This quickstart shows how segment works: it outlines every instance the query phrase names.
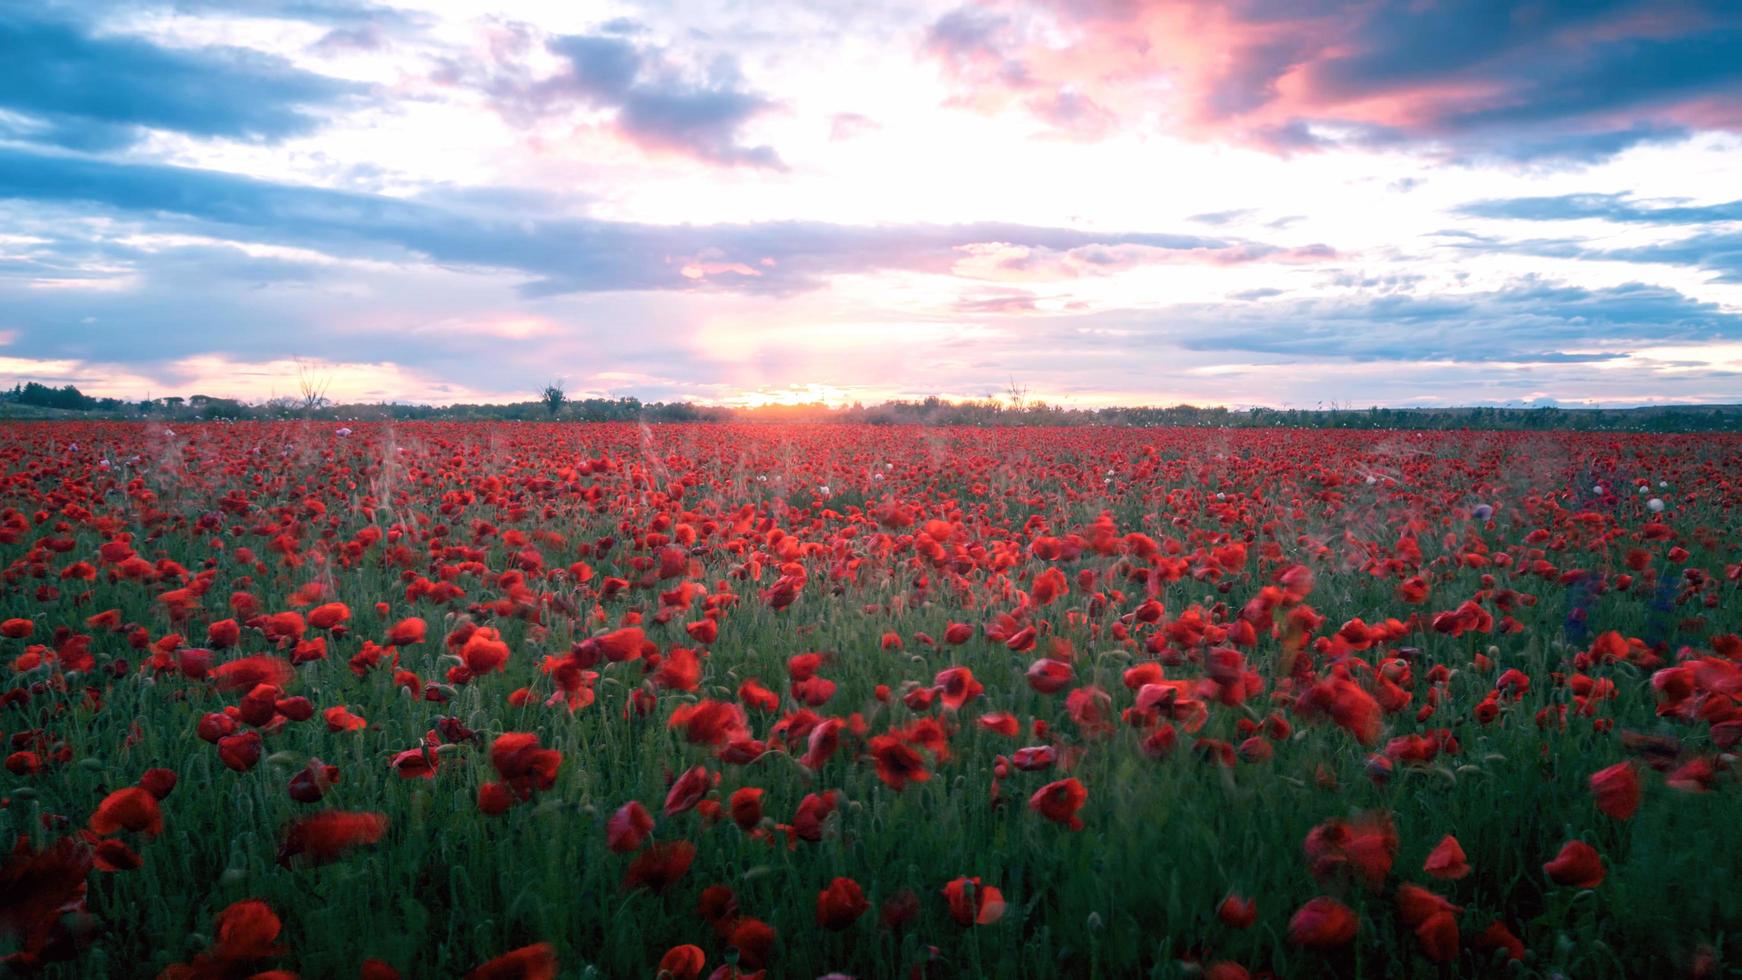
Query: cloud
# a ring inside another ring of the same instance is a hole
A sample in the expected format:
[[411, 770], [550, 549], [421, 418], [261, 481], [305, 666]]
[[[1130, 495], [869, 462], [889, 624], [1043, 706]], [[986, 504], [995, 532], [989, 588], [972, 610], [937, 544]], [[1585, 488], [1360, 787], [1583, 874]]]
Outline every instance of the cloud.
[[1708, 205], [1689, 205], [1674, 203], [1654, 205], [1634, 200], [1625, 193], [1603, 194], [1586, 194], [1489, 199], [1473, 202], [1457, 208], [1457, 213], [1472, 217], [1515, 220], [1552, 221], [1596, 219], [1621, 223], [1666, 224], [1701, 224], [1724, 221], [1742, 221], [1742, 200]]
[[1183, 306], [1166, 310], [1167, 332], [1188, 350], [1255, 353], [1307, 359], [1328, 358], [1409, 362], [1512, 363], [1559, 364], [1618, 360], [1630, 350], [1679, 340], [1695, 344], [1742, 339], [1742, 316], [1667, 288], [1637, 282], [1595, 290], [1527, 277], [1504, 289], [1482, 292], [1417, 295], [1393, 292], [1222, 306]]
[[965, 296], [957, 300], [954, 306], [955, 311], [970, 315], [1005, 315], [1033, 313], [1039, 311], [1038, 297], [1028, 290], [1000, 288]]
[[1742, 200], [1694, 206], [1678, 202], [1653, 203], [1636, 200], [1626, 193], [1501, 198], [1476, 201], [1457, 208], [1459, 214], [1476, 218], [1546, 222], [1593, 220], [1622, 225], [1673, 226], [1699, 225], [1701, 230], [1682, 238], [1640, 245], [1606, 246], [1581, 239], [1532, 239], [1511, 242], [1471, 235], [1469, 247], [1545, 257], [1671, 265], [1697, 268], [1715, 273], [1717, 282], [1742, 284], [1742, 230], [1726, 226], [1742, 221]]
[[233, 0], [39, 0], [34, 7], [64, 17], [138, 13], [171, 13], [180, 15], [243, 14], [255, 18], [295, 21], [334, 26], [372, 23], [383, 24], [411, 24], [425, 19], [400, 7], [385, 6], [365, 0], [249, 0], [243, 5]]
[[861, 113], [841, 112], [833, 115], [830, 121], [830, 141], [850, 140], [880, 130], [882, 125]]
[[174, 50], [126, 35], [99, 34], [70, 21], [40, 19], [9, 11], [0, 15], [0, 136], [97, 152], [127, 146], [152, 129], [197, 136], [271, 142], [312, 131], [320, 125], [322, 113], [362, 91], [358, 85], [299, 69], [279, 58], [246, 49], [213, 47]]
[[1004, 224], [853, 226], [801, 221], [675, 226], [503, 213], [494, 216], [449, 209], [410, 199], [274, 183], [218, 172], [157, 165], [132, 165], [0, 148], [0, 198], [65, 206], [85, 205], [157, 219], [165, 230], [233, 237], [310, 248], [341, 256], [410, 257], [466, 268], [516, 271], [530, 277], [525, 294], [712, 288], [778, 294], [814, 288], [830, 275], [894, 269], [947, 275], [990, 250], [1007, 259], [1047, 259], [1059, 278], [1075, 277], [1085, 266], [1111, 270], [1152, 262], [1197, 262], [1225, 265], [1270, 261], [1311, 263], [1336, 255], [1324, 244], [1290, 248], [1234, 239], [1163, 233], [1118, 233]]
[[1716, 280], [1725, 283], [1742, 283], [1742, 231], [1697, 234], [1677, 241], [1638, 246], [1586, 251], [1579, 257], [1642, 263], [1657, 263], [1693, 267], [1717, 273]]
[[1045, 122], [1047, 100], [1069, 91], [1131, 126], [1155, 122], [1189, 134], [1232, 139], [1284, 153], [1330, 145], [1433, 147], [1454, 158], [1600, 159], [1643, 141], [1673, 138], [1701, 129], [1742, 129], [1742, 9], [1727, 0], [1664, 4], [1643, 0], [1543, 0], [1522, 4], [1470, 0], [1349, 2], [1345, 0], [1095, 0], [980, 0], [939, 17], [921, 43], [958, 87], [956, 102], [995, 112], [1018, 106]]
[[0, 386], [35, 381], [55, 386], [72, 384], [88, 394], [132, 400], [171, 395], [186, 396], [196, 394], [254, 402], [297, 394], [298, 378], [309, 374], [323, 384], [326, 396], [339, 403], [400, 401], [413, 392], [421, 403], [438, 404], [513, 399], [520, 393], [488, 391], [446, 382], [400, 363], [281, 359], [261, 361], [240, 360], [223, 354], [205, 354], [156, 363], [130, 364], [74, 359], [38, 359], [0, 356]]
[[1190, 220], [1217, 227], [1239, 222], [1254, 218], [1258, 213], [1256, 209], [1245, 208], [1195, 214], [1189, 217]]
[[[545, 37], [542, 50], [558, 60], [555, 73], [534, 78], [524, 64], [525, 50], [533, 46], [529, 28], [515, 26], [519, 40], [479, 83], [508, 117], [532, 126], [579, 109], [609, 113], [611, 126], [622, 139], [646, 151], [677, 154], [712, 164], [784, 170], [786, 166], [771, 145], [748, 145], [743, 131], [759, 117], [779, 107], [774, 100], [746, 88], [734, 60], [721, 56], [699, 70], [686, 69], [669, 51], [644, 40], [639, 24], [613, 21], [598, 33]], [[450, 65], [447, 72], [459, 78], [471, 73], [467, 66]]]

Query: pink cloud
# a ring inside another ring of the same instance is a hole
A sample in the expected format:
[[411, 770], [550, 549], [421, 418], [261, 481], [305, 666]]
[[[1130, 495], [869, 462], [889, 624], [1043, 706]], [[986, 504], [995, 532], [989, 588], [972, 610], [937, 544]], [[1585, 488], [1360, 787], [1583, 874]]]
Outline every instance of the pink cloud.
[[1093, 140], [1121, 128], [1152, 125], [1190, 137], [1224, 139], [1285, 151], [1348, 137], [1367, 142], [1427, 141], [1476, 144], [1506, 134], [1612, 151], [1627, 140], [1689, 128], [1742, 128], [1741, 12], [1720, 5], [1667, 8], [1639, 0], [1608, 5], [1473, 5], [1450, 0], [1386, 0], [1354, 6], [1310, 0], [1102, 0], [977, 0], [938, 19], [921, 43], [953, 86], [949, 104], [991, 114], [1017, 109], [1065, 135]]

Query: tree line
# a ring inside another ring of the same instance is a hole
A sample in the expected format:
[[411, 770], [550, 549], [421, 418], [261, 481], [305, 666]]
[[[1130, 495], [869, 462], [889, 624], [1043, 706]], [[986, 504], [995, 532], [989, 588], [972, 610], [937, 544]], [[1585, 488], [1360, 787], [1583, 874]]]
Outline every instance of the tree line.
[[88, 396], [71, 384], [58, 388], [31, 381], [0, 392], [0, 405], [22, 405], [97, 418], [192, 420], [313, 419], [331, 421], [447, 420], [470, 421], [572, 421], [833, 423], [947, 426], [1081, 426], [1274, 428], [1556, 430], [1651, 432], [1729, 431], [1742, 429], [1742, 405], [1673, 405], [1623, 409], [1482, 406], [1429, 408], [1232, 408], [1184, 404], [1162, 407], [1075, 408], [1032, 401], [922, 399], [839, 406], [811, 404], [734, 407], [701, 405], [685, 402], [644, 402], [637, 398], [570, 398], [557, 383], [545, 387], [536, 400], [509, 403], [433, 405], [398, 403], [335, 403], [322, 396], [276, 399], [258, 404], [201, 394], [134, 400]]

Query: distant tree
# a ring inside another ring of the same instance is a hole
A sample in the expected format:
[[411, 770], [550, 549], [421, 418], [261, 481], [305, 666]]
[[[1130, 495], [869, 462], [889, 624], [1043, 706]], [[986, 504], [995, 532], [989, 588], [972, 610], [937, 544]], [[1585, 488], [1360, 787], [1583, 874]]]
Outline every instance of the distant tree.
[[313, 367], [297, 359], [298, 390], [297, 403], [304, 414], [311, 415], [328, 404], [327, 392], [331, 382], [331, 376], [319, 374]]
[[96, 407], [97, 399], [84, 394], [76, 387], [70, 384], [56, 388], [32, 381], [5, 393], [5, 400], [20, 404], [59, 409], [84, 410]]
[[549, 415], [554, 417], [560, 412], [567, 400], [564, 383], [561, 379], [556, 379], [545, 386], [539, 396]]

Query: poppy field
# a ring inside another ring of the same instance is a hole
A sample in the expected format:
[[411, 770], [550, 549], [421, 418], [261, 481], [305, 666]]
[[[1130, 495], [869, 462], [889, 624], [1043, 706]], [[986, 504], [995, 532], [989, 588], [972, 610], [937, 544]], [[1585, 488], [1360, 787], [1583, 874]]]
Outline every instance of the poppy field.
[[0, 429], [2, 594], [0, 955], [14, 972], [59, 977], [960, 977], [1737, 976], [1742, 968], [1742, 795], [1742, 437], [1553, 433], [781, 425], [204, 423], [175, 426], [78, 420]]

